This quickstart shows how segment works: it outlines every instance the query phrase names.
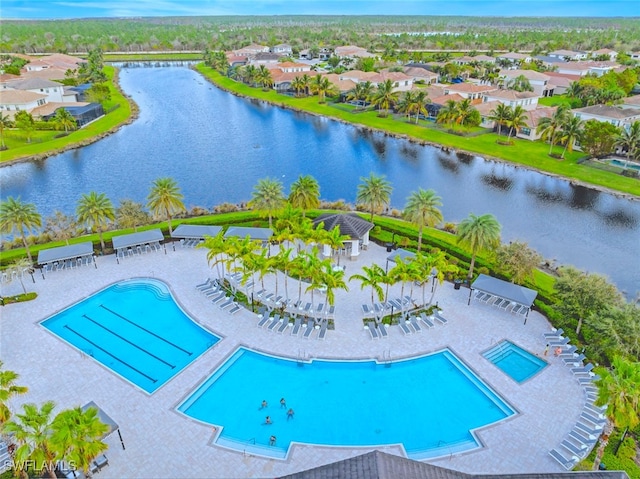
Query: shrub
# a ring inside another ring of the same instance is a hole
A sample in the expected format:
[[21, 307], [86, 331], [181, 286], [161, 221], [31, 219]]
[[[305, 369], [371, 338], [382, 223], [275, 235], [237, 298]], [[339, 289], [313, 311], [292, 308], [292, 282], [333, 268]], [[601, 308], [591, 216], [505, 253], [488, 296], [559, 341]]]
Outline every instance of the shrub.
[[234, 204], [228, 203], [227, 204], [226, 202], [221, 204], [214, 207], [214, 212], [217, 213], [226, 213], [238, 211], [238, 206]]
[[456, 234], [457, 232], [457, 226], [455, 223], [447, 222], [449, 223], [445, 223], [443, 227], [443, 230], [452, 234]]

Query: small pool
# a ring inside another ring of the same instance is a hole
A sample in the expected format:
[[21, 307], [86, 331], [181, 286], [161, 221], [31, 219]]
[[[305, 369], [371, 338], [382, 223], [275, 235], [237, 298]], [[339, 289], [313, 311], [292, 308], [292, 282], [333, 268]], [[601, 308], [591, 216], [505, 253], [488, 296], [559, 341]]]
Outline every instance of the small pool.
[[167, 285], [160, 281], [152, 279], [136, 279], [120, 282], [108, 287], [41, 322], [42, 325], [60, 338], [148, 393], [153, 393], [218, 341], [218, 337], [196, 324], [179, 306], [174, 300]]
[[611, 159], [607, 161], [611, 164], [619, 167], [631, 169], [636, 171], [640, 171], [640, 164], [630, 161], [626, 161], [615, 159]]
[[532, 377], [547, 366], [547, 362], [514, 344], [509, 341], [505, 340], [489, 350], [483, 353], [483, 356], [516, 381], [516, 382], [521, 383]]
[[[290, 447], [294, 442], [324, 446], [369, 446], [401, 444], [410, 458], [426, 459], [479, 448], [473, 431], [512, 416], [515, 412], [502, 398], [480, 379], [448, 349], [426, 356], [393, 362], [316, 360], [304, 362], [262, 354], [241, 347], [176, 408], [184, 414], [210, 425], [219, 427], [216, 443], [221, 446], [277, 458], [286, 458]], [[286, 416], [289, 408], [294, 409], [293, 419]], [[270, 445], [271, 435], [276, 436], [276, 445]], [[265, 409], [260, 406], [264, 399], [269, 404]], [[281, 406], [280, 399], [285, 397], [286, 407]], [[265, 424], [267, 415], [273, 424]]]

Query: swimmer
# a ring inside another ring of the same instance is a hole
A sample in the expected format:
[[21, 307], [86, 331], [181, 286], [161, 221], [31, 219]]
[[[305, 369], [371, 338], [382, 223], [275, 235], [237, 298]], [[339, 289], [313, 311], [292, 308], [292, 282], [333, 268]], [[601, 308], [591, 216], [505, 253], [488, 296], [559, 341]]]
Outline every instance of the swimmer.
[[265, 423], [266, 425], [270, 425], [272, 424], [272, 420], [271, 420], [270, 416], [266, 416]]
[[281, 408], [286, 408], [286, 403], [285, 398], [281, 398], [280, 403], [281, 404]]
[[261, 404], [261, 407], [258, 409], [263, 409], [268, 407], [268, 404], [266, 400], [263, 400]]
[[291, 407], [287, 412], [287, 420], [292, 419], [294, 416], [294, 411]]

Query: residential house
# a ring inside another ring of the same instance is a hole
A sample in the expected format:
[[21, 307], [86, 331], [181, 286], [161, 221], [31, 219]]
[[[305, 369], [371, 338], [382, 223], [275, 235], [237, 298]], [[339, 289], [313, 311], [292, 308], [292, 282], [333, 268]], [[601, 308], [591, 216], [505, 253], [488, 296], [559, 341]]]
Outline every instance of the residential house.
[[365, 72], [358, 70], [343, 71], [339, 76], [340, 80], [350, 80], [355, 83], [359, 83], [368, 81], [377, 86], [377, 85], [389, 80], [394, 84], [394, 91], [407, 91], [412, 89], [413, 83], [413, 79], [412, 77], [401, 72], [390, 72], [386, 71], [376, 72]]
[[580, 80], [581, 76], [579, 75], [568, 74], [549, 71], [544, 73], [550, 78], [548, 83], [549, 87], [553, 89], [554, 94], [560, 95], [565, 93], [569, 89], [571, 84], [576, 81]]
[[533, 92], [520, 92], [513, 90], [493, 90], [483, 94], [482, 99], [483, 103], [497, 101], [513, 108], [519, 106], [528, 111], [536, 109], [538, 104], [539, 95]]
[[622, 104], [618, 106], [620, 106], [620, 108], [627, 109], [640, 109], [640, 95], [635, 95], [633, 96], [627, 97], [622, 100]]
[[580, 62], [570, 62], [562, 64], [558, 64], [556, 71], [559, 73], [563, 73], [584, 76], [588, 74], [593, 74], [600, 76], [616, 68], [618, 64], [614, 62], [602, 62], [582, 61]]
[[426, 105], [429, 117], [433, 118], [437, 118], [439, 112], [442, 107], [446, 105], [447, 102], [452, 101], [458, 103], [466, 99], [458, 93], [454, 93], [452, 94], [445, 94], [440, 96], [434, 95], [433, 96], [429, 95], [431, 102]]
[[337, 57], [344, 58], [365, 58], [376, 57], [365, 49], [360, 47], [350, 45], [336, 47], [334, 52]]
[[227, 52], [226, 55], [227, 61], [230, 67], [237, 67], [246, 65], [249, 61], [249, 58], [245, 55], [236, 55], [235, 53], [231, 52]]
[[534, 91], [537, 95], [542, 97], [553, 96], [554, 91], [549, 85], [550, 77], [544, 73], [542, 73], [532, 70], [506, 70], [502, 69], [499, 74], [504, 81], [504, 85], [508, 87], [511, 81], [521, 76], [522, 76], [528, 80]]
[[607, 48], [603, 48], [591, 52], [591, 57], [596, 58], [596, 57], [600, 57], [605, 55], [608, 56], [610, 61], [616, 61], [618, 56], [618, 52], [615, 51]]
[[256, 65], [262, 65], [277, 64], [281, 56], [277, 54], [268, 52], [260, 52], [255, 54], [251, 59], [250, 57], [250, 63]]
[[550, 69], [555, 68], [556, 65], [561, 64], [566, 64], [567, 62], [562, 58], [555, 57], [551, 57], [546, 55], [538, 55], [534, 57], [534, 60], [539, 61], [545, 68]]
[[283, 72], [289, 73], [292, 72], [311, 72], [311, 66], [307, 64], [290, 62], [281, 62], [276, 65], [276, 68], [280, 69]]
[[273, 87], [278, 91], [290, 91], [292, 88], [291, 84], [296, 77], [301, 77], [306, 74], [308, 75], [311, 71], [311, 66], [305, 64], [289, 62], [284, 62], [280, 63], [267, 65], [271, 72], [271, 76], [274, 82]]
[[426, 69], [421, 67], [412, 67], [404, 66], [404, 72], [407, 76], [412, 77], [413, 83], [420, 82], [425, 84], [430, 85], [437, 82], [438, 78], [437, 74]]
[[476, 103], [480, 103], [484, 95], [490, 92], [496, 91], [497, 87], [489, 85], [477, 85], [469, 83], [460, 83], [458, 84], [447, 85], [443, 87], [445, 97], [448, 95], [459, 94], [463, 99], [478, 100]]
[[539, 107], [533, 110], [528, 111], [525, 119], [524, 117], [524, 126], [520, 129], [516, 135], [516, 137], [533, 141], [540, 139], [540, 134], [536, 131], [542, 118], [551, 118], [557, 109], [557, 106], [552, 107], [546, 106], [543, 107]]
[[493, 57], [485, 55], [478, 55], [474, 56], [468, 56], [456, 57], [452, 59], [452, 62], [458, 65], [462, 66], [471, 64], [476, 63], [480, 64], [483, 63], [488, 63], [495, 64], [496, 59]]
[[496, 60], [497, 59], [491, 56], [480, 54], [482, 55], [477, 55], [473, 57], [477, 62], [495, 64]]
[[523, 54], [512, 52], [501, 54], [496, 55], [496, 62], [501, 61], [508, 62], [512, 65], [518, 65], [521, 63], [528, 63], [532, 61], [532, 57], [528, 54]]
[[473, 106], [478, 110], [481, 118], [481, 122], [479, 126], [491, 129], [495, 128], [495, 121], [488, 118], [493, 115], [492, 113], [498, 105], [502, 104], [502, 102], [495, 100], [489, 101]]
[[87, 62], [84, 59], [60, 53], [39, 57], [27, 57], [29, 63], [25, 65], [24, 69], [27, 71], [39, 71], [49, 69], [56, 69], [64, 71], [69, 70], [75, 70], [82, 64]]
[[8, 114], [12, 118], [16, 111], [30, 111], [35, 108], [46, 103], [46, 95], [26, 90], [2, 89], [0, 92], [0, 111], [7, 112], [13, 112]]
[[333, 54], [333, 53], [332, 49], [324, 47], [320, 48], [318, 53], [318, 57], [320, 61], [325, 61], [329, 59]]
[[271, 52], [277, 54], [281, 56], [291, 56], [293, 52], [292, 53], [292, 49], [291, 45], [285, 44], [280, 44], [276, 45], [271, 48]]
[[552, 57], [559, 58], [563, 59], [567, 61], [577, 61], [584, 60], [588, 58], [588, 52], [578, 51], [566, 50], [560, 49], [562, 50], [557, 50], [549, 52], [547, 56]]
[[630, 56], [631, 59], [636, 60], [640, 60], [640, 51], [630, 51], [626, 53]]
[[573, 109], [572, 113], [584, 121], [592, 119], [603, 122], [609, 123], [620, 128], [628, 128], [634, 122], [640, 120], [640, 109], [634, 108], [621, 108], [617, 106], [599, 105], [595, 105], [581, 108]]
[[255, 44], [251, 44], [240, 49], [233, 51], [234, 54], [238, 56], [244, 56], [252, 58], [258, 53], [269, 53], [269, 47], [267, 46]]
[[63, 102], [64, 85], [48, 80], [44, 80], [36, 78], [31, 78], [29, 79], [23, 79], [15, 80], [5, 83], [0, 86], [3, 89], [10, 89], [28, 91], [45, 95], [47, 102]]
[[312, 57], [310, 49], [303, 49], [302, 51], [301, 49], [298, 56], [300, 60], [312, 60]]
[[357, 83], [350, 79], [342, 79], [339, 74], [330, 73], [322, 75], [325, 77], [337, 88], [339, 92], [343, 95], [350, 91], [354, 89]]

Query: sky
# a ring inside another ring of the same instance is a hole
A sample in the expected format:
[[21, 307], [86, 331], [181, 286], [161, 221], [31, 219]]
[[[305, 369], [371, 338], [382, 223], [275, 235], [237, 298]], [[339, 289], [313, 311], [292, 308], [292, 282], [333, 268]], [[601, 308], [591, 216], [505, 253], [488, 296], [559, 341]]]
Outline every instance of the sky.
[[477, 0], [246, 0], [0, 0], [0, 19], [51, 19], [103, 17], [176, 16], [242, 15], [454, 15], [477, 16], [589, 16], [602, 17], [621, 16], [626, 17], [635, 16], [640, 17], [640, 0], [521, 0], [499, 1]]

